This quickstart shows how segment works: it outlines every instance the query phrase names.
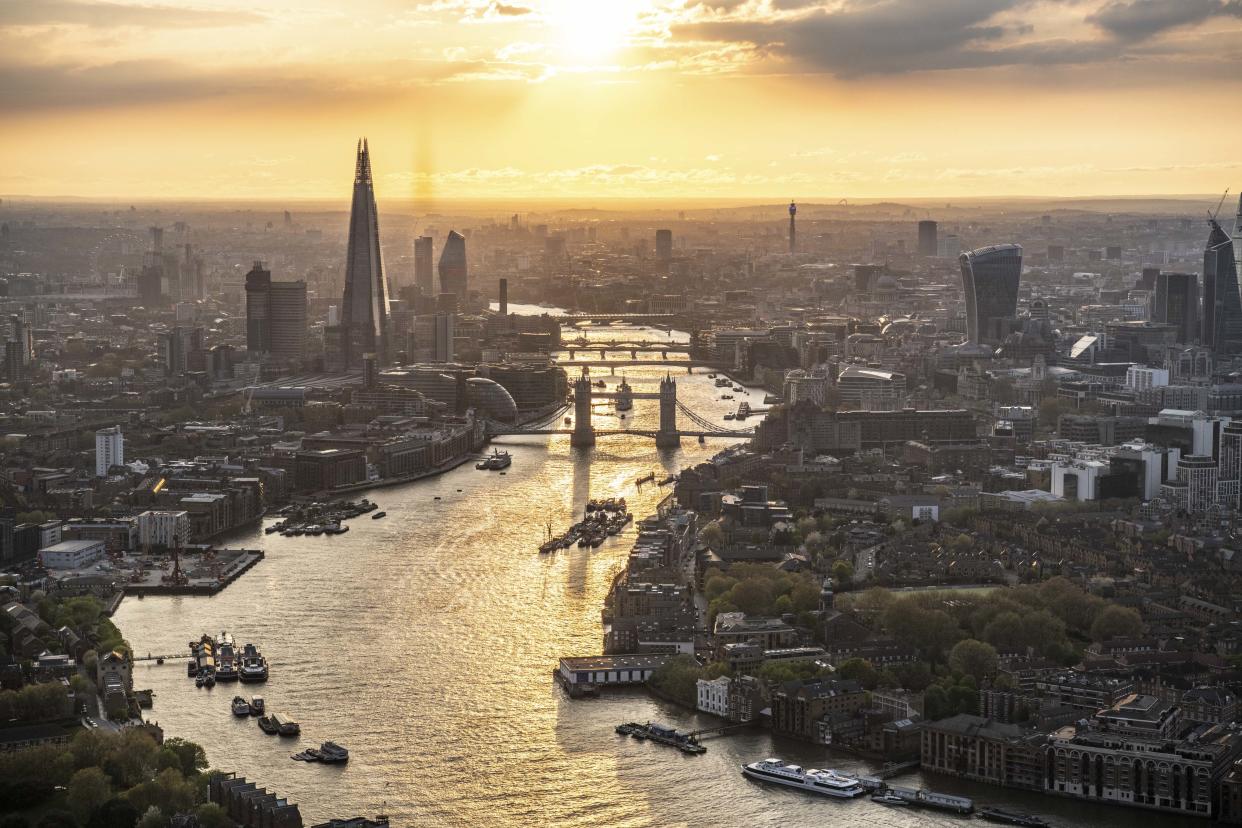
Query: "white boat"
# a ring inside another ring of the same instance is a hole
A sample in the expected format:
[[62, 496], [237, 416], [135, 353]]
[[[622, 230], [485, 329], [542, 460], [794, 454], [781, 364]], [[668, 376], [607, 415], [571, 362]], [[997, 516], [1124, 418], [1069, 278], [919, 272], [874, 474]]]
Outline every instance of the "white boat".
[[512, 461], [511, 455], [506, 451], [501, 451], [494, 448], [492, 454], [485, 457], [476, 464], [476, 469], [485, 470], [499, 470], [504, 469], [510, 466]]
[[858, 778], [829, 769], [804, 769], [797, 765], [787, 764], [779, 759], [771, 758], [765, 760], [742, 765], [742, 774], [755, 780], [784, 786], [819, 795], [847, 799], [862, 795], [865, 792]]
[[904, 806], [910, 804], [908, 800], [890, 792], [878, 793], [871, 796], [871, 801], [882, 804], [894, 806]]

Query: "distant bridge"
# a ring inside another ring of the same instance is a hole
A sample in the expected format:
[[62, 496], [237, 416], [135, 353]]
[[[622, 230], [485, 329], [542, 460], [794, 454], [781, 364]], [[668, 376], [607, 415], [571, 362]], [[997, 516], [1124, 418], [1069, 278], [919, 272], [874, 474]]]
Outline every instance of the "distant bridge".
[[551, 318], [562, 323], [572, 323], [581, 321], [602, 322], [607, 322], [615, 320], [626, 322], [651, 321], [668, 321], [677, 318], [676, 314], [668, 313], [574, 313], [572, 314], [552, 315]]
[[[658, 447], [666, 448], [678, 446], [682, 437], [726, 437], [745, 438], [754, 436], [754, 428], [738, 429], [726, 428], [698, 414], [676, 399], [676, 382], [668, 376], [660, 382], [660, 392], [654, 396], [659, 399], [659, 428], [655, 430], [643, 429], [595, 429], [592, 420], [593, 398], [596, 394], [589, 379], [584, 376], [574, 381], [574, 419], [572, 428], [556, 428], [549, 424], [542, 427], [511, 426], [491, 421], [488, 427], [488, 435], [570, 435], [572, 446], [581, 447], [594, 445], [597, 437], [620, 435], [654, 438]], [[696, 428], [685, 430], [678, 428], [677, 418], [679, 413], [687, 418]]]

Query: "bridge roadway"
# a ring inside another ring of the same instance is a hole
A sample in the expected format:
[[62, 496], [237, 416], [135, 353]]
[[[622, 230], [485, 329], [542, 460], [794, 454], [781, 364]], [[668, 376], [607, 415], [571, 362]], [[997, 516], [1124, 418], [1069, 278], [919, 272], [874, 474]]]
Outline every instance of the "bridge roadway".
[[[551, 435], [574, 435], [574, 428], [544, 429], [503, 428], [489, 428], [488, 433], [492, 436]], [[676, 434], [683, 437], [723, 437], [748, 438], [753, 436], [753, 429], [741, 430], [716, 430], [688, 431], [679, 429]], [[597, 428], [593, 430], [596, 436], [616, 436], [625, 435], [655, 438], [660, 434], [657, 430], [601, 429]]]
[[593, 321], [608, 322], [613, 320], [628, 321], [636, 321], [653, 320], [662, 321], [675, 319], [678, 315], [671, 313], [615, 313], [611, 314], [599, 313], [576, 313], [572, 314], [551, 315], [551, 319], [564, 323], [571, 323], [581, 321]]

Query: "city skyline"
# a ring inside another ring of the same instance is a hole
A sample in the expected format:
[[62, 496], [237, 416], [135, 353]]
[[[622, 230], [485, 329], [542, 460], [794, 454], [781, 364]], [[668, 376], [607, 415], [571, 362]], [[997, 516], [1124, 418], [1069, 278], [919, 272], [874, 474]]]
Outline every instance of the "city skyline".
[[[161, 4], [13, 0], [1, 12], [0, 108], [11, 127], [1, 141], [13, 164], [0, 174], [0, 194], [137, 198], [340, 198], [338, 146], [363, 131], [385, 149], [375, 177], [383, 199], [559, 197], [851, 198], [1207, 194], [1242, 166], [1219, 138], [1242, 125], [1236, 110], [1213, 105], [1239, 93], [1235, 48], [1242, 26], [1237, 3], [1101, 0], [1072, 3], [963, 0], [930, 6], [909, 0], [704, 4], [639, 0], [611, 2], [444, 0], [416, 3], [364, 0], [347, 11], [329, 0], [300, 4], [297, 11], [225, 0], [169, 0]], [[1178, 111], [1168, 122], [1145, 113]]]

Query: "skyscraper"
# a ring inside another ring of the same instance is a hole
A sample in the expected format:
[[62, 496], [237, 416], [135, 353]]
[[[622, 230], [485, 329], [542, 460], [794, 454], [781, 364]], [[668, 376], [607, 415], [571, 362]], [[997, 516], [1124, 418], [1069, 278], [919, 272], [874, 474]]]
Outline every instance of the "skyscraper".
[[414, 262], [415, 270], [414, 285], [423, 296], [435, 296], [435, 276], [433, 252], [433, 238], [429, 236], [422, 236], [415, 239], [414, 250]]
[[1233, 251], [1238, 282], [1242, 285], [1242, 194], [1240, 194], [1238, 207], [1235, 219], [1232, 237]]
[[381, 365], [387, 362], [388, 288], [382, 265], [378, 226], [378, 216], [374, 192], [368, 143], [364, 138], [358, 144], [349, 229], [345, 283], [341, 315], [341, 331], [340, 341], [343, 351], [341, 363], [345, 368], [361, 367], [363, 354], [376, 353]]
[[670, 261], [672, 257], [672, 232], [668, 229], [657, 229], [655, 236], [655, 248], [657, 260], [665, 262]]
[[1199, 300], [1198, 278], [1196, 274], [1188, 273], [1161, 273], [1156, 274], [1152, 308], [1152, 321], [1177, 326], [1177, 342], [1189, 344], [1195, 342], [1198, 332]]
[[1235, 353], [1242, 349], [1242, 301], [1239, 296], [1239, 284], [1233, 244], [1216, 219], [1209, 219], [1210, 232], [1204, 255], [1203, 296], [1203, 322], [1201, 332], [1203, 344], [1218, 353], [1226, 354]]
[[165, 279], [164, 261], [162, 247], [163, 228], [154, 226], [150, 228], [152, 240], [151, 250], [145, 254], [143, 266], [138, 279], [138, 294], [140, 303], [149, 308], [163, 305], [165, 297], [164, 285]]
[[96, 435], [96, 477], [107, 477], [110, 467], [124, 464], [124, 439], [119, 425], [97, 430]]
[[789, 251], [792, 254], [796, 252], [796, 231], [795, 218], [797, 209], [795, 204], [792, 200], [789, 206], [789, 229], [788, 233]]
[[291, 365], [303, 362], [306, 355], [307, 310], [306, 285], [303, 281], [286, 282], [272, 281], [270, 271], [262, 268], [262, 262], [256, 262], [246, 278], [247, 348], [251, 352], [263, 354], [282, 365]]
[[968, 338], [971, 343], [996, 345], [1008, 334], [1012, 321], [1016, 318], [1017, 298], [1022, 266], [1022, 247], [1016, 244], [1002, 244], [977, 249], [961, 254], [959, 258], [966, 304]]
[[918, 222], [918, 251], [921, 256], [936, 256], [937, 252], [937, 238], [938, 226], [936, 221], [932, 220], [923, 220]]
[[438, 265], [440, 284], [440, 293], [452, 293], [458, 297], [458, 307], [462, 306], [466, 296], [467, 286], [467, 272], [465, 240], [461, 234], [451, 230], [446, 238]]
[[437, 313], [434, 317], [433, 362], [452, 362], [454, 358], [455, 314], [449, 313]]

